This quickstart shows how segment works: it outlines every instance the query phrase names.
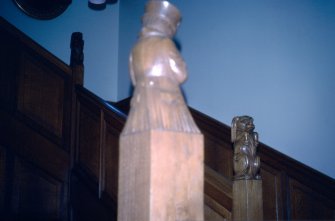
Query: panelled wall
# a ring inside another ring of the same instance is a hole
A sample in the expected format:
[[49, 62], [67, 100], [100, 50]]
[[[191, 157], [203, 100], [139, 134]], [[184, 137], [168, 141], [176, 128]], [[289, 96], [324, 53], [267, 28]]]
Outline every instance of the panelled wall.
[[[335, 180], [316, 171], [296, 161], [261, 143], [259, 144], [258, 150], [261, 160], [261, 174], [263, 182], [263, 198], [264, 220], [335, 220]], [[233, 171], [233, 147], [231, 142], [230, 127], [229, 127], [191, 108], [191, 112], [197, 124], [204, 135], [205, 139], [205, 162], [206, 166], [205, 179], [205, 202], [213, 211], [219, 213], [222, 217], [229, 218], [229, 213], [232, 207], [232, 198], [231, 194]], [[114, 105], [126, 113], [129, 109], [129, 98]], [[208, 199], [209, 195], [211, 198], [210, 202]]]
[[6, 22], [0, 18], [1, 27], [0, 32], [1, 49], [0, 54], [0, 159], [0, 217], [6, 220], [68, 220], [68, 195], [70, 159], [71, 120], [73, 89], [73, 77], [71, 68], [60, 61]]
[[[118, 144], [119, 136], [125, 120], [125, 115], [112, 111], [105, 102], [90, 92], [83, 88], [77, 88], [77, 115], [75, 153], [75, 166], [71, 178], [71, 184], [72, 194], [71, 196], [75, 220], [85, 220], [89, 217], [100, 217], [96, 220], [116, 220], [116, 212], [118, 172]], [[79, 188], [84, 191], [78, 191]], [[78, 200], [80, 198], [83, 200]]]
[[[265, 145], [260, 143], [258, 150], [261, 160], [261, 174], [263, 182], [263, 197], [264, 219], [269, 220], [335, 220], [335, 181], [330, 178], [284, 155]], [[212, 168], [221, 175], [228, 179], [232, 180], [233, 163], [232, 159], [233, 151], [232, 145], [230, 141], [230, 128], [225, 125], [198, 112], [192, 109], [192, 113], [199, 127], [205, 135], [205, 160], [207, 165]]]
[[[76, 180], [70, 185], [73, 190], [71, 196], [74, 202], [73, 207], [75, 216], [78, 220], [82, 220], [86, 217], [95, 217], [100, 216], [100, 220], [108, 220], [112, 217], [116, 218], [117, 187], [118, 183], [118, 165], [119, 137], [127, 116], [115, 106], [111, 105], [97, 97], [86, 89], [79, 87], [77, 89], [77, 107], [76, 144], [75, 165], [71, 180]], [[230, 180], [224, 177], [209, 167], [206, 167], [205, 172], [206, 176], [205, 187], [205, 202], [206, 220], [222, 220], [231, 218], [232, 196], [232, 184]], [[75, 200], [79, 197], [85, 194], [87, 198], [80, 201]], [[85, 193], [76, 191], [78, 187], [86, 190]], [[98, 207], [107, 209], [98, 211], [92, 208]]]

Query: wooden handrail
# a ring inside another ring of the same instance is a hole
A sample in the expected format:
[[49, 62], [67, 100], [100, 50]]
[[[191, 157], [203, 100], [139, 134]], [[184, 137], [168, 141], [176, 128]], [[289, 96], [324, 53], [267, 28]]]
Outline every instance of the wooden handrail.
[[[258, 151], [261, 161], [261, 174], [263, 181], [263, 198], [264, 220], [276, 220], [299, 219], [305, 214], [316, 219], [333, 219], [333, 211], [335, 211], [335, 180], [295, 160], [260, 142], [258, 147]], [[231, 142], [231, 128], [224, 124], [190, 107], [192, 115], [200, 129], [205, 136], [205, 158], [206, 166], [227, 180], [233, 180], [233, 146]], [[126, 114], [129, 110], [129, 98], [128, 98], [113, 104], [119, 109]], [[314, 210], [312, 215], [304, 205], [317, 205], [323, 209], [318, 210]], [[327, 211], [326, 213], [321, 211]]]

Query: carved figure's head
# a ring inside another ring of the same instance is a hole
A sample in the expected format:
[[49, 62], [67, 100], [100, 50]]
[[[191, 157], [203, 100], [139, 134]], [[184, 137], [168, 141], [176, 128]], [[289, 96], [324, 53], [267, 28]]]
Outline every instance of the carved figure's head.
[[232, 121], [232, 129], [231, 138], [232, 142], [234, 142], [239, 134], [247, 132], [248, 133], [252, 133], [255, 128], [253, 121], [253, 118], [249, 116], [237, 116], [239, 117], [234, 117]]
[[176, 31], [181, 19], [181, 16], [179, 10], [173, 5], [170, 2], [166, 1], [154, 0], [152, 0], [147, 3], [144, 16], [142, 17], [143, 29], [146, 30], [146, 29], [155, 31], [168, 36], [171, 37], [176, 33]]

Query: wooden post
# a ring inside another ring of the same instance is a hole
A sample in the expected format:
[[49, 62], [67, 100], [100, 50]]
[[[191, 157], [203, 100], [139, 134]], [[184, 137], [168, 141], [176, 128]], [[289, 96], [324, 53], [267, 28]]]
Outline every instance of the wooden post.
[[83, 49], [84, 45], [83, 34], [80, 32], [73, 32], [71, 36], [71, 43], [70, 48], [71, 46], [70, 68], [71, 67], [73, 72], [74, 84], [83, 85], [84, 66], [83, 64], [84, 56]]
[[76, 85], [80, 85], [83, 86], [84, 70], [84, 66], [83, 62], [84, 58], [84, 51], [83, 53], [84, 45], [83, 34], [80, 32], [73, 32], [71, 36], [71, 41], [70, 45], [71, 51], [70, 62], [70, 66], [72, 70], [72, 85], [71, 90], [72, 88], [71, 95], [72, 93], [71, 102], [71, 133], [70, 156], [71, 154], [70, 168], [73, 168], [75, 160], [74, 161], [75, 153], [75, 147], [76, 127], [77, 105], [77, 100]]
[[259, 174], [260, 160], [256, 153], [256, 148], [258, 144], [258, 134], [252, 130], [254, 130], [253, 118], [246, 116], [239, 117], [234, 117], [232, 124], [232, 142], [234, 142], [234, 170], [233, 195], [233, 221], [263, 221], [263, 209], [262, 186], [262, 181]]
[[233, 221], [263, 221], [263, 211], [262, 188], [262, 180], [249, 180], [243, 179], [245, 180], [235, 180], [233, 184]]
[[202, 144], [202, 137], [198, 134], [190, 134], [177, 132], [155, 131], [144, 132], [122, 137], [120, 145], [120, 176], [118, 220], [122, 221], [129, 220], [146, 220], [150, 221], [159, 220], [203, 220], [203, 192]]
[[127, 121], [120, 137], [118, 212], [118, 221], [183, 221], [190, 220], [199, 221], [204, 219], [203, 204], [204, 167], [203, 163], [204, 159], [203, 136], [195, 124], [191, 115], [184, 101], [179, 85], [185, 80], [187, 75], [185, 65], [179, 53], [171, 39], [175, 33], [180, 17], [178, 9], [166, 1], [149, 1], [142, 21], [143, 25], [139, 41], [133, 49], [130, 58], [130, 69], [132, 81], [135, 88]]

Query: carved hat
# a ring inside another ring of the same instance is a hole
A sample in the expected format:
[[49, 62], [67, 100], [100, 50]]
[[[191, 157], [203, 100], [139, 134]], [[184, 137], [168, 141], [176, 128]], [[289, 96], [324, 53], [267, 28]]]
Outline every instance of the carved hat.
[[167, 1], [154, 0], [150, 0], [147, 4], [145, 8], [145, 13], [143, 17], [142, 18], [142, 22], [145, 27], [149, 27], [160, 32], [165, 33], [169, 35], [174, 35], [179, 24], [181, 19], [181, 16], [179, 11], [174, 5]]

